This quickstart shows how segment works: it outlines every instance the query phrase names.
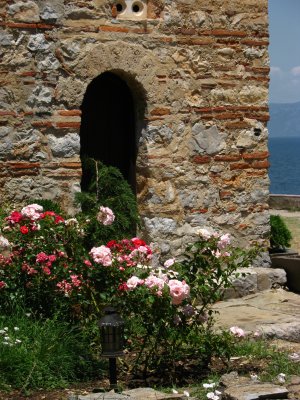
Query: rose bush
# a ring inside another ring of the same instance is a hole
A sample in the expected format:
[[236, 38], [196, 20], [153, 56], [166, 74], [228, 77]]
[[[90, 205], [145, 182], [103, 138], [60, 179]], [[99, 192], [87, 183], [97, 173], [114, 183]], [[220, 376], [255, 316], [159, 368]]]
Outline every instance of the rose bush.
[[[52, 211], [44, 211], [40, 205], [34, 203], [23, 207], [20, 211], [15, 210], [3, 219], [0, 240], [0, 306], [3, 313], [10, 312], [12, 301], [22, 302], [30, 312], [39, 317], [48, 317], [60, 312], [64, 319], [80, 321], [82, 327], [88, 327], [89, 332], [95, 332], [96, 323], [103, 313], [103, 307], [109, 304], [115, 306], [126, 320], [127, 350], [133, 355], [135, 369], [142, 364], [145, 374], [150, 366], [161, 365], [179, 358], [189, 357], [202, 359], [218, 351], [219, 344], [215, 347], [211, 344], [217, 342], [212, 330], [211, 304], [220, 299], [223, 289], [230, 285], [232, 276], [237, 268], [248, 265], [256, 254], [255, 250], [243, 251], [231, 245], [230, 235], [202, 229], [196, 241], [188, 247], [180, 262], [171, 257], [162, 264], [157, 263], [158, 257], [153, 257], [153, 248], [139, 238], [112, 240], [106, 243], [90, 243], [87, 249], [85, 233], [89, 222], [84, 220], [80, 222], [75, 218], [65, 218]], [[97, 223], [106, 226], [114, 223], [114, 213], [108, 207], [100, 206], [97, 216]], [[98, 343], [94, 337], [91, 342]]]

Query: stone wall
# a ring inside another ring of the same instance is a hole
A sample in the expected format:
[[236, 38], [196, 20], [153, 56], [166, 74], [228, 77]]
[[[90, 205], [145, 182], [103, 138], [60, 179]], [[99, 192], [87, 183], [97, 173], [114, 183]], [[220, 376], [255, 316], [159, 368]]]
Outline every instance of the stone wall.
[[79, 190], [81, 173], [79, 132], [81, 119], [80, 107], [88, 84], [103, 72], [111, 71], [123, 78], [132, 90], [137, 109], [143, 109], [143, 115], [138, 115], [137, 195], [146, 239], [158, 242], [167, 255], [171, 247], [173, 255], [190, 240], [198, 228], [209, 226], [232, 233], [242, 246], [253, 240], [265, 240], [269, 230], [268, 196], [269, 192], [267, 135], [269, 70], [267, 0], [142, 0], [147, 8], [147, 19], [123, 19], [118, 16], [117, 1], [107, 0], [5, 0], [0, 1], [1, 30], [0, 39], [2, 51], [0, 101], [0, 194], [3, 201], [22, 202], [29, 198], [45, 197], [60, 201], [71, 211], [74, 193]]

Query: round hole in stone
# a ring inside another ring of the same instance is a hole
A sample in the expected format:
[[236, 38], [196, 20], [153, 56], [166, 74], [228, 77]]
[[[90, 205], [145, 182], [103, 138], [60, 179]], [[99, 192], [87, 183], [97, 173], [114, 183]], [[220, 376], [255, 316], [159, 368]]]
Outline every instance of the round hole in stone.
[[124, 9], [124, 7], [122, 3], [117, 3], [116, 6], [117, 12], [119, 12], [119, 13], [123, 11]]
[[132, 11], [135, 13], [140, 13], [143, 9], [143, 4], [140, 2], [135, 2], [132, 6]]

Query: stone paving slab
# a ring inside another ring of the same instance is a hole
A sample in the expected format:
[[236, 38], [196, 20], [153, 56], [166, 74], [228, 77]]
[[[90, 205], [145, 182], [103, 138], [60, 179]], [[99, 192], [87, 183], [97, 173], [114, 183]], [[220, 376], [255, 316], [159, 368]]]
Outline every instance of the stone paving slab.
[[228, 329], [232, 326], [238, 326], [248, 332], [252, 332], [259, 331], [266, 336], [296, 342], [300, 342], [300, 295], [281, 289], [272, 289], [246, 296], [242, 298], [235, 299], [231, 299], [217, 303], [213, 308], [219, 312], [216, 316], [216, 326], [221, 328]]
[[169, 394], [160, 392], [151, 388], [137, 388], [135, 389], [127, 390], [120, 393], [116, 393], [113, 391], [105, 393], [92, 393], [85, 395], [70, 395], [68, 400], [188, 400], [186, 399], [192, 400], [196, 400], [192, 397], [188, 397], [183, 394]]

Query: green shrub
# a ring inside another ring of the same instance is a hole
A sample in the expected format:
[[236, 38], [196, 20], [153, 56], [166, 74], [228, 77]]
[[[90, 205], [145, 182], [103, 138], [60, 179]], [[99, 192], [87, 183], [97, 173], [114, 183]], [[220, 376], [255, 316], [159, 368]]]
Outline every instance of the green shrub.
[[[83, 169], [88, 172], [88, 177], [86, 185], [87, 189], [77, 194], [76, 199], [77, 203], [80, 204], [82, 212], [76, 218], [83, 220], [89, 219], [89, 223], [86, 228], [85, 242], [88, 248], [97, 243], [103, 243], [113, 239], [116, 240], [135, 236], [137, 227], [140, 223], [136, 199], [131, 187], [117, 168], [110, 166], [106, 166], [99, 161], [89, 158], [83, 159]], [[96, 216], [98, 214], [100, 206], [109, 207], [115, 215], [115, 220], [113, 224], [109, 226], [104, 226], [98, 223]]]
[[[196, 241], [188, 247], [181, 262], [171, 259], [165, 261], [164, 265], [158, 265], [152, 248], [139, 238], [112, 240], [106, 243], [85, 242], [86, 228], [92, 238], [89, 224], [95, 224], [96, 229], [104, 233], [118, 222], [113, 220], [112, 210], [108, 208], [100, 212], [96, 206], [90, 222], [84, 220], [83, 225], [74, 218], [66, 220], [52, 211], [45, 211], [36, 203], [24, 207], [19, 211], [14, 210], [4, 219], [0, 239], [2, 250], [0, 257], [0, 315], [10, 315], [13, 311], [14, 303], [23, 304], [30, 313], [41, 320], [50, 321], [59, 314], [65, 322], [78, 324], [94, 349], [99, 351], [99, 332], [95, 329], [96, 323], [103, 314], [103, 307], [110, 304], [116, 307], [126, 322], [127, 347], [130, 367], [146, 376], [149, 370], [167, 370], [191, 357], [197, 369], [207, 364], [213, 354], [229, 356], [230, 351], [228, 338], [214, 334], [211, 305], [219, 300], [225, 287], [231, 284], [231, 277], [239, 267], [248, 266], [256, 254], [256, 250], [244, 251], [231, 245], [230, 235], [201, 229]], [[114, 172], [115, 184], [108, 185], [105, 193], [113, 193], [120, 176]], [[111, 202], [103, 206], [118, 207], [117, 198], [112, 197]], [[100, 198], [99, 192], [95, 200]]]
[[270, 244], [271, 250], [284, 250], [289, 247], [291, 242], [292, 236], [290, 231], [281, 217], [277, 215], [271, 215], [270, 218], [271, 229], [270, 238]]

